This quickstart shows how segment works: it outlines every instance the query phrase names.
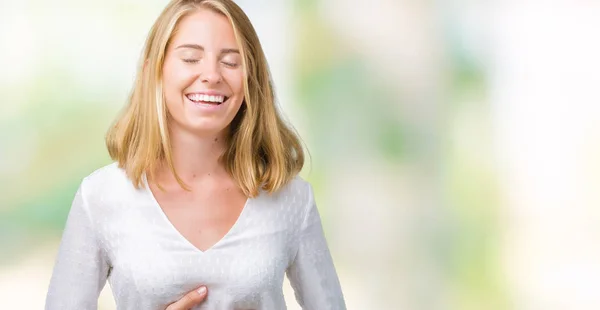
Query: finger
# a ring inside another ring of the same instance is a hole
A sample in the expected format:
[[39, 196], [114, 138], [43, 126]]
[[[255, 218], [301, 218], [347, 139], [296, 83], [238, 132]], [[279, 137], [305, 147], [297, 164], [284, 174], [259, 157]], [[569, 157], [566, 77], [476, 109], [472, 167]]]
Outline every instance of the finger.
[[200, 303], [205, 300], [207, 293], [207, 289], [204, 285], [198, 289], [190, 292], [185, 295], [179, 300], [174, 303], [170, 304], [165, 310], [187, 310]]

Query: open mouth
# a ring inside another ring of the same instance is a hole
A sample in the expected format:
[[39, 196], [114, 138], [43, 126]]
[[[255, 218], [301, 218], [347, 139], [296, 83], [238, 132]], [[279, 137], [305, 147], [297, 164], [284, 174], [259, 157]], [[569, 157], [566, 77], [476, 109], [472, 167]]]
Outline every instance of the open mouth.
[[215, 95], [195, 94], [186, 94], [186, 97], [191, 101], [198, 104], [220, 105], [225, 102], [229, 99], [229, 97], [220, 95]]

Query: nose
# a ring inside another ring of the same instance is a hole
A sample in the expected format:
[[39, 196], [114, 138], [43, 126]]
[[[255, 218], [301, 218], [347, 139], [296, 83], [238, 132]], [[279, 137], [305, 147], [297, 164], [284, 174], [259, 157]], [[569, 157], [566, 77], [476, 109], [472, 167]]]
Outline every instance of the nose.
[[221, 82], [222, 78], [218, 64], [218, 61], [214, 60], [207, 57], [201, 61], [202, 65], [200, 69], [201, 70], [200, 74], [200, 78], [202, 83], [211, 84], [217, 84]]

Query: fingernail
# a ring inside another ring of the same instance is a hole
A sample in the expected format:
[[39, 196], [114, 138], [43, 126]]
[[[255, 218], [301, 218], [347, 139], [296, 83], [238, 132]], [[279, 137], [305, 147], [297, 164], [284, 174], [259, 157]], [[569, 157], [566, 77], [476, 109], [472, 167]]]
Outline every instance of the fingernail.
[[205, 286], [203, 286], [201, 287], [196, 291], [201, 295], [204, 295], [205, 294], [207, 290]]

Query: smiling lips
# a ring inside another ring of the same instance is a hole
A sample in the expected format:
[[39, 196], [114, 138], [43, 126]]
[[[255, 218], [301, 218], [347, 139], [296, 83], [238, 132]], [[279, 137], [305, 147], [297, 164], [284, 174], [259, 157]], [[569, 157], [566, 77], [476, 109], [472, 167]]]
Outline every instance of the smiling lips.
[[186, 97], [191, 101], [195, 103], [201, 103], [206, 104], [219, 105], [226, 101], [228, 99], [226, 96], [220, 95], [212, 95], [200, 93], [189, 93], [191, 94], [186, 94]]

